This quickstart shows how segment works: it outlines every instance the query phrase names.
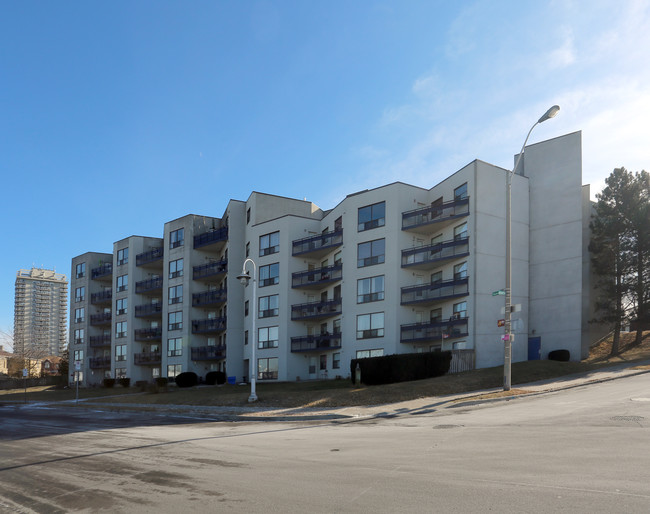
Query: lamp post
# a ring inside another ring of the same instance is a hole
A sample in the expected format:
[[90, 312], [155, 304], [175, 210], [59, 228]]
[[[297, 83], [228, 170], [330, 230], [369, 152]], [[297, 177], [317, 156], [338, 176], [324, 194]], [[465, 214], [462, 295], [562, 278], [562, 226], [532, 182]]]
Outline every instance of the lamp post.
[[518, 167], [525, 150], [525, 147], [532, 131], [537, 125], [547, 120], [556, 116], [560, 109], [559, 105], [554, 105], [536, 122], [532, 126], [527, 135], [512, 171], [508, 172], [506, 176], [506, 268], [505, 299], [504, 334], [503, 338], [504, 342], [504, 391], [509, 391], [511, 387], [512, 336], [511, 327], [512, 299], [511, 284], [512, 265], [511, 217], [511, 200], [512, 178]]
[[250, 262], [253, 267], [253, 293], [252, 298], [253, 302], [252, 315], [252, 333], [251, 356], [249, 368], [251, 384], [251, 392], [247, 402], [255, 402], [258, 398], [256, 394], [256, 331], [256, 323], [257, 311], [256, 294], [257, 284], [256, 277], [257, 275], [255, 262], [252, 259], [248, 258], [243, 262], [242, 273], [237, 278], [245, 288], [247, 287], [251, 279], [251, 275], [246, 269], [246, 264]]

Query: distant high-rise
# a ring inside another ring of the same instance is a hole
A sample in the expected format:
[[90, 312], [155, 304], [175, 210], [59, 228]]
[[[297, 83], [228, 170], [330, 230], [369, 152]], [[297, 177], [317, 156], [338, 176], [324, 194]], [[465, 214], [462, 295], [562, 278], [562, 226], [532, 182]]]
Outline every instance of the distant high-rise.
[[14, 342], [14, 353], [19, 354], [26, 354], [37, 358], [50, 355], [59, 356], [65, 347], [66, 341], [67, 317], [67, 304], [68, 284], [66, 275], [56, 273], [52, 270], [33, 268], [29, 270], [18, 270], [15, 285]]

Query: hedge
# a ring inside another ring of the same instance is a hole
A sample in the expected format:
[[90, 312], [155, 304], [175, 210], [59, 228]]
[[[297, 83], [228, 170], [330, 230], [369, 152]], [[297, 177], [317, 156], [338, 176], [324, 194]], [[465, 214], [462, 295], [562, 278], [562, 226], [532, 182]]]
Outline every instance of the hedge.
[[196, 373], [192, 372], [183, 372], [175, 377], [175, 382], [178, 387], [183, 388], [196, 386], [198, 383], [198, 377]]
[[226, 373], [222, 371], [211, 371], [206, 374], [205, 381], [207, 385], [212, 385], [219, 384], [217, 385], [225, 384], [226, 380]]
[[361, 382], [366, 385], [374, 385], [425, 379], [444, 375], [449, 371], [452, 355], [450, 351], [435, 352], [404, 354], [398, 354], [360, 359], [352, 359], [350, 363], [350, 372], [352, 383], [356, 383], [356, 368], [359, 363], [361, 374]]

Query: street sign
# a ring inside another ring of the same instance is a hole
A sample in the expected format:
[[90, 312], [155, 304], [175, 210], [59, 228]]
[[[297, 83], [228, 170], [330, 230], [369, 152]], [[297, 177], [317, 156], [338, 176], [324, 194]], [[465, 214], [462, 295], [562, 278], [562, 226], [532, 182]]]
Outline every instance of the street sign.
[[515, 338], [515, 335], [513, 334], [505, 334], [501, 336], [501, 338], [503, 341], [507, 341], [514, 342]]
[[22, 376], [26, 378], [27, 376], [28, 378], [28, 369], [26, 368], [24, 368], [22, 372]]
[[502, 289], [497, 291], [492, 292], [492, 296], [505, 296], [505, 290]]
[[81, 369], [81, 361], [78, 361], [78, 360], [74, 362], [74, 367], [75, 371], [80, 371]]
[[499, 319], [497, 325], [499, 327], [503, 327], [505, 324], [505, 320], [503, 319]]

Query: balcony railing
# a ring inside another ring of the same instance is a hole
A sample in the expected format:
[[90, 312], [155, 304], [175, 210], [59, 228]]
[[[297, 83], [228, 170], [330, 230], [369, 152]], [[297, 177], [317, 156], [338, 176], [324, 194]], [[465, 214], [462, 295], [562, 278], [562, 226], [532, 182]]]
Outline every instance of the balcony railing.
[[227, 273], [227, 266], [228, 262], [227, 259], [222, 259], [222, 260], [198, 266], [193, 266], [193, 279], [195, 280], [218, 276]]
[[440, 204], [417, 209], [402, 213], [402, 230], [406, 230], [415, 228], [430, 224], [437, 223], [469, 215], [469, 197], [465, 197]]
[[136, 293], [140, 294], [152, 292], [157, 291], [162, 289], [162, 284], [163, 282], [162, 277], [156, 277], [154, 278], [136, 282]]
[[164, 256], [164, 249], [161, 247], [157, 247], [145, 252], [136, 255], [136, 266], [141, 266], [162, 260]]
[[196, 235], [194, 237], [194, 249], [195, 249], [221, 243], [225, 243], [228, 239], [228, 226], [223, 227], [218, 229], [211, 230], [202, 234]]
[[135, 336], [135, 340], [144, 342], [155, 341], [160, 341], [162, 336], [162, 328], [158, 327], [154, 328], [136, 329], [134, 334]]
[[221, 360], [226, 358], [226, 345], [222, 345], [218, 346], [207, 346], [195, 347], [191, 348], [191, 360], [195, 361], [212, 360]]
[[343, 229], [339, 229], [332, 232], [324, 233], [292, 241], [292, 256], [302, 255], [310, 253], [325, 253], [330, 250], [343, 244]]
[[111, 334], [105, 334], [98, 336], [90, 336], [89, 343], [90, 347], [103, 347], [111, 345]]
[[192, 320], [192, 334], [212, 333], [226, 330], [227, 321], [226, 317], [222, 317], [218, 318], [201, 320]]
[[468, 336], [468, 317], [453, 317], [446, 321], [434, 321], [430, 322], [401, 325], [401, 331], [400, 342], [405, 343], [432, 342]]
[[103, 291], [91, 294], [91, 304], [97, 304], [110, 303], [112, 299], [112, 289], [108, 289]]
[[207, 307], [216, 305], [224, 303], [227, 301], [227, 288], [220, 288], [222, 289], [201, 292], [192, 294], [192, 307]]
[[152, 304], [147, 304], [139, 305], [135, 307], [135, 317], [159, 317], [162, 313], [162, 303], [154, 303]]
[[112, 263], [104, 263], [98, 267], [91, 269], [91, 279], [97, 279], [110, 276], [112, 275], [112, 269], [113, 271]]
[[341, 332], [331, 333], [327, 333], [315, 335], [300, 336], [291, 338], [291, 352], [303, 352], [327, 350], [341, 349]]
[[457, 258], [469, 255], [469, 237], [461, 237], [457, 239], [438, 243], [431, 245], [426, 245], [402, 250], [402, 256], [401, 267], [428, 267], [425, 265], [436, 263], [443, 260]]
[[101, 325], [110, 324], [112, 317], [112, 312], [104, 312], [99, 314], [94, 314], [90, 316], [90, 325]]
[[158, 365], [162, 362], [161, 356], [161, 352], [157, 351], [158, 352], [143, 352], [134, 354], [134, 365]]
[[334, 265], [292, 273], [292, 288], [298, 288], [303, 287], [308, 288], [321, 287], [325, 284], [341, 280], [342, 278], [342, 264], [338, 264]]
[[291, 320], [313, 319], [322, 318], [341, 314], [342, 301], [340, 297], [332, 300], [311, 302], [300, 304], [292, 305]]
[[109, 369], [111, 366], [111, 356], [101, 356], [99, 357], [91, 357], [89, 361], [89, 365], [90, 369]]
[[401, 304], [404, 305], [440, 301], [469, 295], [468, 284], [468, 276], [461, 278], [436, 282], [428, 284], [403, 287], [401, 289]]

